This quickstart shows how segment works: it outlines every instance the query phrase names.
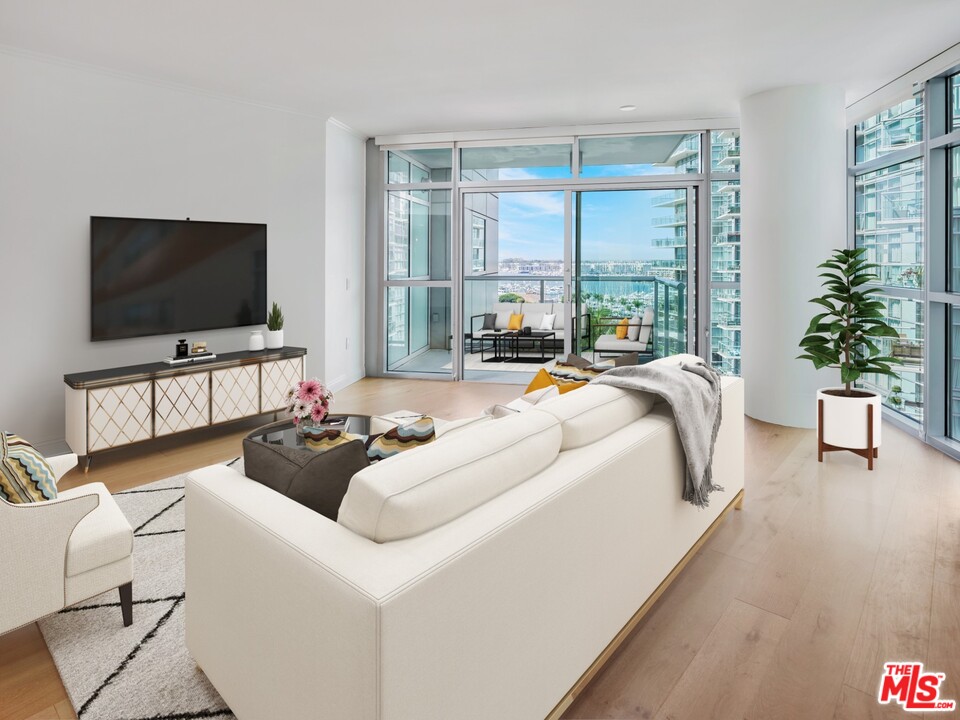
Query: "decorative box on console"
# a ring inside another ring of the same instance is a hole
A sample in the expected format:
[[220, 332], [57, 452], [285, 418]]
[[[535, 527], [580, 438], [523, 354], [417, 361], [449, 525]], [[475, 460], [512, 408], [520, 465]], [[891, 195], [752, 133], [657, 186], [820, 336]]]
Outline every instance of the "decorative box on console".
[[66, 440], [72, 451], [86, 458], [88, 469], [93, 453], [142, 441], [280, 410], [284, 407], [284, 394], [294, 382], [304, 378], [306, 348], [284, 347], [276, 350], [228, 353], [201, 365], [171, 366], [162, 362], [65, 375], [66, 411]]

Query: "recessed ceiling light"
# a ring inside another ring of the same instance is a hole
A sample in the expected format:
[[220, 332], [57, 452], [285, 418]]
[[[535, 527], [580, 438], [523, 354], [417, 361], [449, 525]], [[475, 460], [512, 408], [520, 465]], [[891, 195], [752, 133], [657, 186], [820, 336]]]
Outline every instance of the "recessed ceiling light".
[[622, 105], [619, 109], [624, 112], [630, 112], [636, 110], [636, 106], [631, 104], [626, 104], [628, 105]]

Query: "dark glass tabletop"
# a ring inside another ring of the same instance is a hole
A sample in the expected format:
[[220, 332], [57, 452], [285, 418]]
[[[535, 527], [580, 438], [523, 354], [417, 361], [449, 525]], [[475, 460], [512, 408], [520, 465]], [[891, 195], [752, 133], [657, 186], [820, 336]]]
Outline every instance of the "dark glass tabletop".
[[[258, 428], [249, 433], [247, 437], [267, 444], [280, 445], [288, 447], [304, 447], [304, 440], [291, 420], [287, 419], [272, 423]], [[342, 414], [335, 414], [327, 417], [323, 423], [317, 424], [310, 423], [304, 430], [309, 433], [310, 429], [315, 427], [323, 430], [336, 429], [353, 434], [364, 435], [370, 435], [370, 416], [364, 415]]]

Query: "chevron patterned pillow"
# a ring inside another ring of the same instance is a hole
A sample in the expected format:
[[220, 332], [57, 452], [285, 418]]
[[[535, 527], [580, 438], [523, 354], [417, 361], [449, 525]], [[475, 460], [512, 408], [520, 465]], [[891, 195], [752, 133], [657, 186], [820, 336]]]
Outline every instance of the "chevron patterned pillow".
[[0, 499], [16, 504], [40, 502], [57, 498], [56, 479], [52, 469], [43, 456], [28, 442], [13, 433], [3, 432], [0, 435]]

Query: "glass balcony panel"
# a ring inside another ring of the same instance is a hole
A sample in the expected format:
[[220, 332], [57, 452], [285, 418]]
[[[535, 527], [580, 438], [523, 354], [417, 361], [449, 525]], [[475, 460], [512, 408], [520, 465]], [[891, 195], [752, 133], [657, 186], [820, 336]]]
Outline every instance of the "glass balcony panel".
[[414, 279], [445, 280], [450, 278], [451, 260], [451, 193], [447, 190], [428, 190], [424, 191], [388, 191], [387, 196], [387, 226], [386, 230], [387, 278], [391, 280]]
[[646, 135], [619, 137], [582, 138], [579, 143], [580, 155], [580, 176], [585, 178], [641, 176], [701, 172], [700, 151], [701, 143], [699, 134], [672, 134], [668, 135]]
[[922, 142], [923, 138], [923, 99], [921, 95], [907, 99], [855, 125], [855, 159], [858, 164]]
[[714, 288], [711, 292], [711, 358], [713, 367], [722, 374], [739, 376], [741, 372], [740, 367], [741, 343], [741, 292], [739, 288], [720, 289]]
[[740, 180], [730, 180], [728, 181], [712, 181], [711, 186], [711, 276], [714, 282], [739, 282], [741, 278], [740, 219]]
[[950, 249], [950, 262], [949, 291], [954, 292], [960, 292], [960, 146], [950, 150], [950, 215], [949, 219]]
[[452, 374], [451, 340], [452, 312], [450, 288], [422, 286], [401, 287], [391, 286], [386, 288], [387, 370], [393, 372]]
[[924, 381], [923, 358], [924, 336], [924, 306], [922, 301], [894, 296], [877, 296], [885, 305], [885, 320], [900, 333], [899, 339], [886, 338], [874, 340], [884, 354], [899, 358], [903, 364], [892, 366], [898, 377], [869, 374], [862, 377], [861, 385], [865, 388], [881, 393], [883, 405], [896, 411], [908, 419], [919, 423], [923, 422], [923, 385]]
[[711, 167], [713, 172], [731, 173], [740, 171], [740, 130], [711, 131]]
[[460, 152], [461, 166], [461, 180], [477, 182], [490, 181], [508, 181], [538, 179], [568, 179], [572, 177], [572, 143], [463, 148]]
[[950, 321], [948, 343], [950, 349], [949, 364], [949, 407], [948, 430], [950, 437], [960, 441], [960, 307], [951, 307], [950, 312]]
[[960, 129], [960, 73], [951, 77], [949, 86], [950, 100], [951, 131]]
[[428, 149], [396, 150], [387, 151], [387, 184], [406, 183], [448, 182], [452, 180], [452, 164], [453, 150], [449, 148], [432, 148]]
[[924, 176], [922, 159], [918, 159], [857, 176], [855, 186], [855, 231], [856, 247], [866, 247], [868, 260], [879, 265], [876, 271], [883, 286], [922, 288], [924, 276], [923, 255], [923, 208]]

